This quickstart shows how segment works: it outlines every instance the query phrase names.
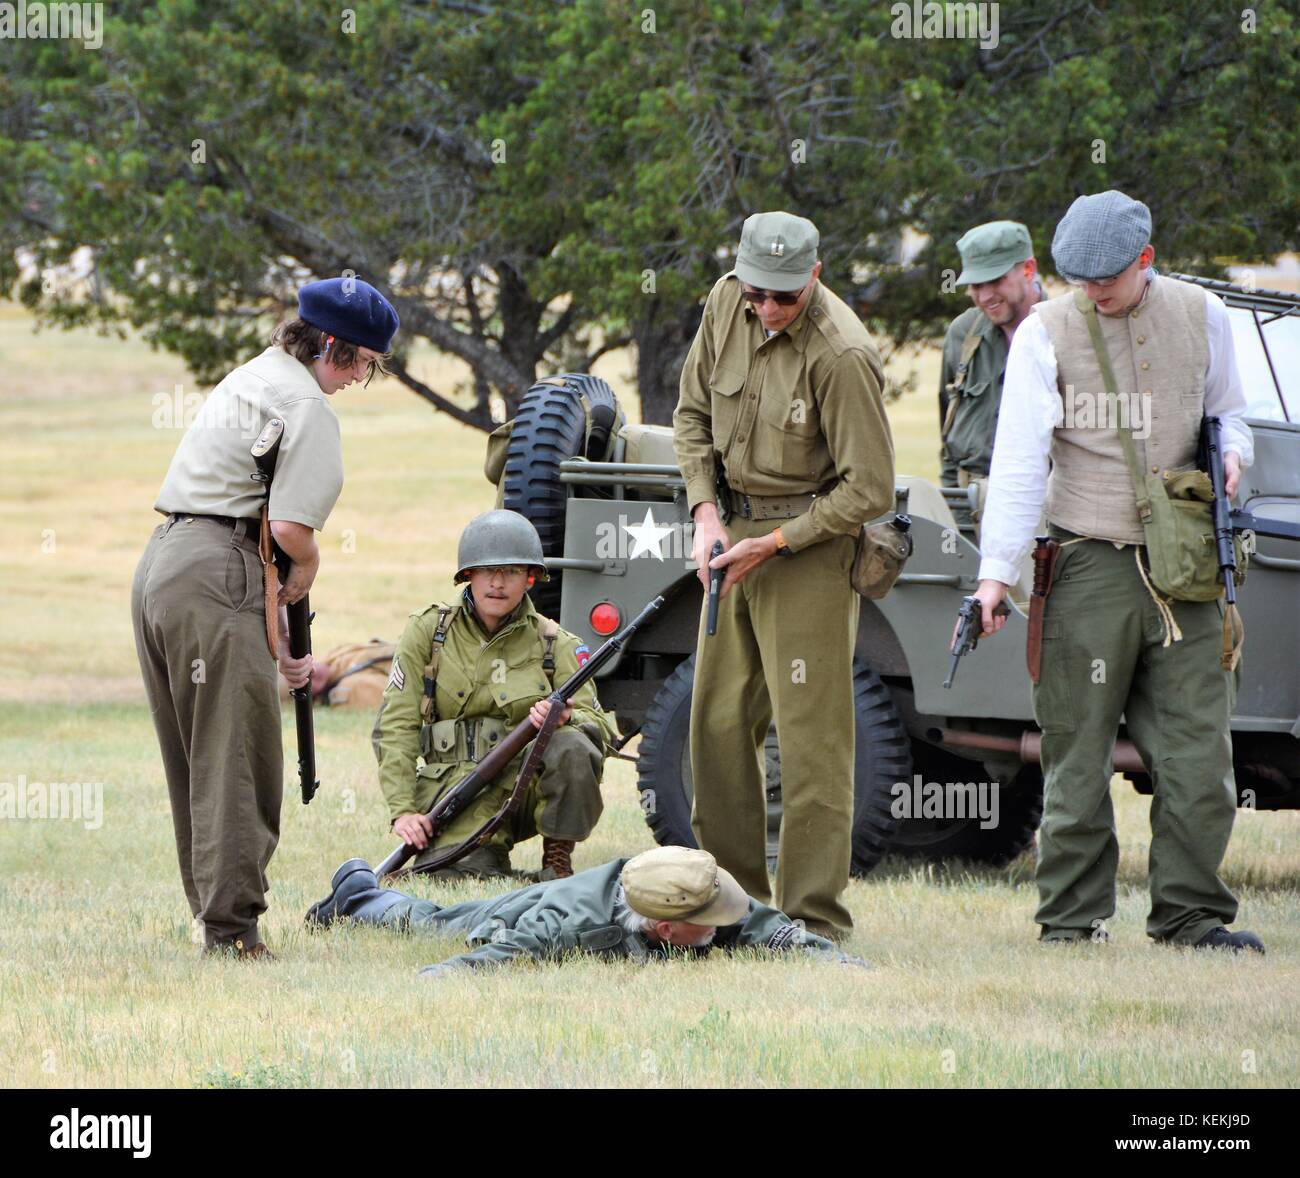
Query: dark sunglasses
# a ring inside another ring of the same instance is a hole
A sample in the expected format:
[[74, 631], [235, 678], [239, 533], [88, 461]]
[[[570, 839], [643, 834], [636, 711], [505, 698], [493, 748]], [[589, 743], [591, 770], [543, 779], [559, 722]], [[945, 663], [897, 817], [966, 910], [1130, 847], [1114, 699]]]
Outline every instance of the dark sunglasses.
[[780, 306], [789, 306], [795, 304], [801, 296], [805, 288], [800, 288], [799, 290], [788, 292], [777, 292], [760, 290], [754, 291], [742, 289], [742, 298], [753, 304], [760, 304], [769, 299]]

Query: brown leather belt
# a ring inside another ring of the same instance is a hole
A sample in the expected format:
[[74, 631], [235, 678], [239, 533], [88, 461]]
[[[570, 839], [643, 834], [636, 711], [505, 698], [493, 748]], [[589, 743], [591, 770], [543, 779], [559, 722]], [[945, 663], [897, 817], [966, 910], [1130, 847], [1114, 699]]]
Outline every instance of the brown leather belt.
[[728, 487], [729, 507], [733, 514], [750, 520], [785, 519], [793, 518], [806, 512], [817, 497], [816, 493], [782, 496], [749, 496]]

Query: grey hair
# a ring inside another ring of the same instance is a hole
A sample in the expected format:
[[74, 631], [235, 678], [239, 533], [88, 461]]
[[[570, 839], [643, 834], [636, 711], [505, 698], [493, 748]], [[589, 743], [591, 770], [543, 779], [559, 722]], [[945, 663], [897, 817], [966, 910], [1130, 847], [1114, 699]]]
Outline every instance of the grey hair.
[[615, 894], [613, 915], [618, 924], [628, 932], [643, 935], [649, 932], [657, 922], [651, 918], [645, 916], [634, 910], [627, 901], [621, 883], [620, 883]]

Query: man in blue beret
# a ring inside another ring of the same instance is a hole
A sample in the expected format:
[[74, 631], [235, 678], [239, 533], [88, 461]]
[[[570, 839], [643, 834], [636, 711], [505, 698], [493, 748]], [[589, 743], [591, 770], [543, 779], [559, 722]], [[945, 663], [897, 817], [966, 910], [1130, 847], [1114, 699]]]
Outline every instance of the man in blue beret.
[[[343, 388], [381, 369], [399, 323], [395, 309], [377, 289], [353, 276], [310, 283], [299, 292], [299, 316], [278, 327], [264, 352], [232, 372], [214, 389], [179, 444], [154, 506], [165, 519], [155, 530], [136, 571], [132, 594], [133, 633], [167, 778], [182, 881], [191, 912], [202, 927], [205, 952], [270, 958], [258, 928], [265, 908], [266, 870], [278, 840], [283, 762], [276, 664], [292, 687], [310, 679], [311, 658], [293, 659], [287, 649], [284, 608], [309, 592], [321, 561], [314, 533], [323, 527], [343, 485], [339, 423], [328, 399]], [[278, 595], [280, 641], [273, 650], [267, 620], [259, 537], [263, 502], [268, 502], [269, 532], [293, 563]], [[268, 499], [249, 450], [271, 419], [283, 421], [283, 433]]]
[[[972, 306], [951, 322], [944, 342], [939, 399], [941, 430], [941, 485], [951, 487], [976, 487], [979, 502], [984, 498], [1000, 404], [1007, 355], [1014, 333], [1043, 295], [1030, 233], [1022, 223], [1002, 220], [977, 225], [956, 241], [963, 265], [957, 283], [967, 285]], [[959, 503], [952, 508], [959, 527], [976, 529], [982, 512]]]
[[1036, 718], [1041, 728], [1045, 799], [1037, 875], [1041, 940], [1051, 944], [1107, 940], [1105, 922], [1115, 912], [1118, 847], [1109, 792], [1113, 746], [1121, 717], [1152, 778], [1149, 936], [1160, 944], [1263, 952], [1262, 940], [1248, 931], [1229, 932], [1238, 904], [1218, 874], [1234, 821], [1236, 801], [1229, 722], [1239, 667], [1225, 636], [1220, 601], [1156, 584], [1141, 504], [1194, 476], [1202, 414], [1221, 418], [1227, 493], [1232, 496], [1254, 452], [1227, 314], [1219, 299], [1203, 288], [1155, 275], [1148, 207], [1116, 190], [1077, 198], [1057, 227], [1051, 250], [1058, 270], [1077, 290], [1040, 304], [1016, 333], [1009, 356], [982, 533], [979, 596], [986, 635], [1002, 626], [991, 612], [1015, 581], [1044, 507], [1056, 556], [1045, 602], [1031, 606], [1029, 651]]

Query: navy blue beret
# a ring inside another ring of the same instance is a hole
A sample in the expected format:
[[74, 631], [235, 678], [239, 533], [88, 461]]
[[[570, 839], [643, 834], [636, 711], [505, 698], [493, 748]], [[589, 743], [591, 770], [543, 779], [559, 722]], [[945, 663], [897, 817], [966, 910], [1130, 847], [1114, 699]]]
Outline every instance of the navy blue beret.
[[388, 352], [400, 321], [397, 313], [387, 298], [371, 285], [355, 277], [339, 277], [309, 283], [299, 290], [298, 316], [313, 326], [344, 341], [383, 353]]

